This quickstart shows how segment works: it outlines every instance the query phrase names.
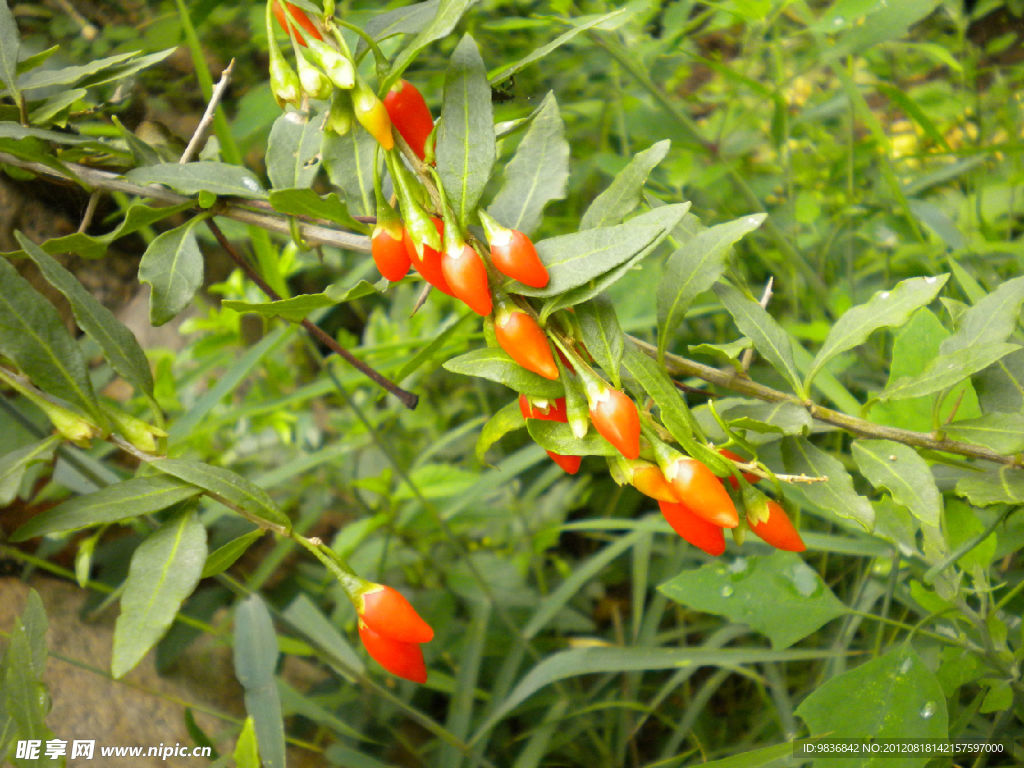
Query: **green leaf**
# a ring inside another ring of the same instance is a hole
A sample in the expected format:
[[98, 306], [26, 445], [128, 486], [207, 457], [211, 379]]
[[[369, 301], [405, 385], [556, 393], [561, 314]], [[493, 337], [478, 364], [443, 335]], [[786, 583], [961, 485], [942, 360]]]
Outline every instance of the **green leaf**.
[[209, 554], [206, 559], [201, 576], [202, 580], [219, 574], [227, 570], [266, 532], [262, 529], [254, 529], [229, 541]]
[[150, 307], [151, 324], [159, 326], [169, 321], [190, 304], [202, 284], [204, 269], [203, 257], [198, 245], [194, 229], [204, 219], [198, 215], [182, 225], [159, 235], [150, 243], [142, 257], [139, 267], [139, 281], [151, 286]]
[[349, 213], [353, 216], [375, 216], [375, 204], [373, 180], [373, 161], [378, 145], [375, 139], [365, 130], [351, 130], [341, 137], [331, 131], [324, 131], [321, 151], [324, 165], [331, 182], [342, 191]]
[[282, 618], [291, 625], [322, 651], [340, 662], [344, 667], [357, 673], [363, 673], [365, 666], [346, 638], [340, 633], [335, 626], [305, 594], [300, 593], [281, 614]]
[[[975, 508], [958, 499], [950, 498], [945, 507], [944, 521], [948, 539], [948, 548], [953, 551], [958, 550], [960, 546], [982, 534], [987, 526], [979, 519]], [[958, 558], [957, 563], [961, 568], [968, 571], [975, 567], [987, 570], [996, 554], [998, 543], [997, 533], [993, 530], [973, 547]]]
[[518, 392], [541, 398], [553, 399], [563, 395], [563, 386], [556, 381], [552, 381], [524, 369], [501, 349], [485, 348], [472, 351], [448, 360], [443, 364], [444, 368], [454, 373], [482, 378], [503, 384]]
[[0, 456], [0, 509], [10, 503], [17, 495], [24, 473], [32, 464], [50, 461], [57, 446], [61, 441], [61, 437], [55, 434]]
[[237, 768], [261, 768], [259, 757], [258, 746], [252, 717], [248, 716], [244, 722], [233, 752], [233, 758]]
[[535, 442], [543, 448], [562, 455], [601, 455], [612, 456], [618, 453], [617, 449], [595, 430], [589, 430], [583, 438], [574, 438], [569, 424], [533, 419], [527, 419], [526, 423], [528, 431]]
[[687, 412], [687, 406], [680, 393], [662, 366], [647, 354], [645, 354], [635, 343], [631, 342], [625, 346], [623, 364], [626, 370], [658, 407], [662, 422], [677, 442], [685, 442], [692, 434], [691, 418]]
[[888, 440], [861, 440], [854, 441], [852, 448], [853, 457], [862, 473], [874, 487], [888, 490], [896, 502], [908, 508], [915, 517], [923, 524], [936, 529], [941, 525], [942, 499], [930, 468], [925, 460], [911, 447]]
[[[945, 697], [937, 679], [909, 644], [904, 643], [885, 654], [828, 680], [809, 695], [794, 711], [807, 723], [811, 734], [828, 734], [829, 738], [898, 739], [946, 739], [948, 735], [948, 718]], [[890, 768], [895, 764], [891, 756], [882, 754], [877, 757], [866, 757], [856, 760], [857, 765], [866, 768]], [[903, 757], [897, 762], [902, 766], [924, 766], [932, 758], [924, 757]]]
[[18, 57], [20, 46], [20, 40], [19, 31], [13, 15], [6, 0], [0, 6], [0, 81], [17, 102], [19, 92], [16, 86]]
[[659, 356], [663, 356], [669, 339], [695, 298], [714, 284], [724, 271], [726, 259], [732, 246], [747, 234], [760, 226], [767, 215], [760, 213], [746, 216], [702, 230], [671, 254], [666, 263], [664, 273], [657, 289], [657, 308], [659, 332]]
[[852, 479], [842, 463], [803, 438], [787, 437], [782, 441], [782, 454], [786, 473], [805, 474], [810, 477], [827, 477], [827, 481], [802, 484], [800, 490], [807, 499], [825, 513], [856, 521], [867, 531], [871, 531], [874, 525], [874, 511], [868, 500], [854, 492]]
[[1021, 305], [1024, 301], [1024, 277], [1019, 277], [1003, 283], [993, 291], [976, 302], [962, 317], [957, 331], [942, 343], [941, 352], [945, 354], [971, 347], [977, 347], [1006, 341], [1017, 326]]
[[475, 453], [477, 460], [483, 463], [488, 449], [505, 435], [524, 426], [525, 422], [517, 398], [494, 413], [482, 428], [475, 447]]
[[203, 191], [218, 195], [246, 198], [266, 198], [267, 194], [255, 175], [245, 167], [215, 161], [200, 161], [181, 164], [172, 162], [136, 168], [128, 172], [124, 178], [138, 184], [163, 184], [182, 194], [191, 195]]
[[584, 345], [595, 361], [612, 379], [617, 387], [619, 382], [619, 366], [623, 355], [624, 337], [613, 304], [607, 297], [602, 295], [577, 306], [576, 317], [580, 325]]
[[1024, 451], [1024, 413], [1012, 413], [992, 412], [977, 418], [955, 422], [946, 426], [945, 431], [949, 438], [986, 447], [998, 453], [1007, 455]]
[[110, 523], [162, 510], [174, 504], [198, 495], [199, 489], [188, 483], [171, 477], [155, 476], [151, 477], [138, 477], [104, 487], [92, 493], [73, 498], [38, 514], [17, 529], [11, 539], [17, 541], [58, 532], [67, 532], [94, 525]]
[[320, 167], [320, 151], [322, 142], [323, 114], [311, 114], [288, 109], [274, 121], [268, 140], [266, 158], [267, 173], [273, 189], [308, 188]]
[[240, 507], [263, 522], [282, 527], [291, 530], [291, 521], [278, 507], [264, 490], [231, 470], [191, 460], [163, 458], [154, 460], [150, 463], [154, 468], [199, 487], [235, 506]]
[[816, 355], [804, 380], [804, 386], [808, 390], [816, 374], [833, 358], [843, 352], [861, 344], [878, 328], [904, 325], [915, 310], [931, 302], [948, 280], [948, 273], [934, 277], [924, 277], [912, 278], [899, 282], [892, 291], [876, 292], [868, 302], [854, 307], [843, 314], [831, 329], [822, 347]]
[[773, 746], [747, 751], [717, 760], [701, 763], [701, 768], [788, 768], [792, 765], [793, 751], [794, 747], [792, 742], [785, 742]]
[[[920, 374], [939, 353], [940, 343], [950, 335], [935, 314], [925, 307], [915, 312], [908, 323], [896, 332], [891, 354], [891, 361], [887, 385], [900, 379]], [[879, 423], [917, 431], [929, 431], [933, 429], [934, 413], [933, 397], [926, 396], [889, 403], [875, 402], [870, 411], [872, 421]], [[953, 388], [946, 397], [939, 414], [940, 423], [950, 420], [955, 412], [958, 417], [967, 418], [980, 414], [978, 399], [970, 381], [965, 381]], [[819, 387], [823, 377], [826, 373], [819, 375]], [[1003, 360], [1011, 360], [1011, 355]]]
[[130, 51], [95, 60], [82, 65], [75, 65], [58, 68], [36, 69], [26, 73], [20, 78], [18, 85], [21, 90], [28, 91], [56, 86], [68, 86], [108, 70], [138, 55], [139, 51]]
[[540, 224], [543, 210], [548, 201], [565, 198], [568, 176], [569, 147], [564, 135], [564, 126], [554, 94], [549, 92], [536, 112], [513, 158], [504, 166], [502, 186], [487, 210], [502, 225], [531, 235]]
[[322, 197], [313, 190], [307, 189], [282, 189], [272, 190], [269, 195], [269, 202], [276, 211], [289, 215], [302, 216], [312, 219], [322, 219], [355, 231], [364, 231], [366, 226], [354, 220], [349, 213], [343, 201], [334, 192]]
[[1024, 503], [1024, 470], [1015, 467], [1003, 466], [997, 469], [960, 478], [956, 485], [956, 493], [966, 498], [974, 505], [983, 506], [1000, 503], [1019, 505]]
[[320, 308], [329, 307], [379, 292], [374, 285], [366, 281], [361, 281], [350, 287], [336, 285], [329, 286], [327, 290], [318, 294], [306, 294], [272, 302], [254, 303], [230, 300], [222, 301], [222, 307], [245, 313], [257, 314], [268, 318], [279, 317], [290, 322], [299, 323], [312, 312]]
[[285, 768], [285, 736], [280, 701], [274, 676], [278, 655], [278, 641], [269, 612], [258, 594], [254, 593], [236, 607], [234, 642], [234, 663], [236, 676], [243, 687], [246, 710], [253, 721], [264, 768]]
[[991, 365], [1006, 356], [1021, 349], [1018, 345], [1000, 342], [958, 349], [935, 357], [918, 376], [902, 378], [890, 384], [876, 397], [880, 400], [899, 400], [932, 394], [949, 388]]
[[[30, 590], [22, 616], [14, 618], [5, 651], [0, 657], [0, 755], [7, 757], [9, 742], [15, 738], [47, 740], [52, 734], [45, 724], [50, 698], [43, 679], [47, 652], [45, 639], [47, 621], [41, 600], [35, 590]], [[22, 760], [15, 763], [18, 767], [31, 765], [42, 766], [50, 761], [41, 756], [35, 761]]]
[[732, 316], [740, 332], [752, 340], [755, 348], [789, 383], [797, 395], [804, 397], [806, 394], [793, 358], [793, 342], [791, 338], [772, 316], [756, 302], [746, 297], [735, 287], [725, 284], [719, 284], [714, 287], [719, 299]]
[[897, 3], [878, 1], [867, 5], [861, 0], [846, 0], [832, 5], [828, 12], [816, 26], [819, 31], [830, 32], [843, 31], [838, 40], [824, 49], [825, 58], [831, 59], [862, 51], [876, 44], [896, 39], [904, 35], [909, 27], [932, 12], [940, 0], [902, 0]]
[[735, 622], [747, 624], [757, 631], [767, 636], [775, 649], [786, 648], [816, 631], [831, 620], [846, 613], [846, 609], [817, 574], [797, 554], [779, 551], [770, 555], [738, 558], [729, 567], [716, 561], [697, 569], [683, 572], [658, 587], [659, 591], [674, 601], [694, 609], [724, 616]]
[[169, 628], [184, 599], [191, 594], [199, 580], [207, 554], [206, 531], [190, 508], [172, 517], [143, 541], [133, 553], [121, 600], [121, 611], [115, 626], [111, 667], [113, 678], [118, 679], [135, 667]]
[[579, 224], [579, 230], [610, 226], [620, 222], [639, 205], [646, 180], [653, 169], [664, 159], [671, 145], [670, 140], [665, 139], [636, 154], [618, 174], [609, 186], [595, 198], [585, 212]]
[[19, 232], [15, 232], [15, 236], [27, 255], [37, 266], [45, 279], [65, 296], [70, 305], [79, 327], [88, 334], [100, 345], [106, 358], [114, 370], [141, 392], [152, 395], [153, 381], [147, 358], [132, 332], [86, 290], [76, 278], [47, 253]]
[[86, 364], [79, 348], [66, 329], [56, 309], [22, 278], [7, 259], [0, 257], [0, 285], [4, 286], [0, 294], [0, 354], [8, 358], [40, 389], [64, 400], [85, 414], [89, 415], [97, 425], [106, 425], [106, 419], [100, 410], [88, 376]]
[[795, 403], [787, 401], [772, 403], [762, 403], [742, 401], [726, 408], [719, 406], [719, 412], [726, 417], [731, 427], [764, 433], [777, 433], [794, 435], [809, 434], [813, 425], [813, 420], [806, 409]]
[[[428, 0], [397, 8], [393, 10], [376, 14], [363, 25], [363, 30], [377, 41], [399, 34], [415, 34], [424, 29], [436, 15], [440, 0]], [[365, 43], [360, 39], [359, 47], [360, 51], [365, 47]]]
[[437, 134], [436, 156], [438, 172], [456, 216], [464, 226], [468, 224], [491, 173], [496, 155], [490, 86], [487, 82], [485, 68], [475, 41], [466, 33], [453, 53], [445, 78], [444, 97]]
[[454, 28], [463, 15], [477, 0], [440, 0], [432, 19], [401, 52], [393, 61], [388, 75], [382, 87], [386, 89], [398, 81], [404, 71], [423, 49], [431, 43], [448, 35]]
[[597, 228], [546, 239], [535, 244], [539, 255], [549, 271], [550, 283], [544, 288], [517, 287], [517, 293], [532, 296], [556, 296], [576, 287], [581, 286], [618, 266], [640, 252], [662, 240], [678, 224], [689, 208], [689, 203], [664, 206], [637, 216], [625, 223], [611, 227]]

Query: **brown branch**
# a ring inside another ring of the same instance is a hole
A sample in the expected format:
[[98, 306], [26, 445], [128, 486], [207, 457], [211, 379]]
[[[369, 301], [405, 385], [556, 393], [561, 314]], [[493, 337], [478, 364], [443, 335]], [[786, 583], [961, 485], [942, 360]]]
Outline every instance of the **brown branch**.
[[[409, 409], [415, 408], [418, 402], [418, 395], [405, 390], [353, 355], [322, 329], [304, 317], [300, 324], [312, 338], [326, 346], [380, 386], [396, 396]], [[280, 296], [233, 246], [213, 219], [207, 219], [205, 223], [219, 243], [232, 259], [245, 273], [273, 301], [281, 300]]]
[[[978, 445], [937, 437], [931, 434], [881, 425], [848, 415], [758, 383], [733, 370], [723, 370], [702, 364], [667, 352], [665, 356], [665, 367], [671, 375], [692, 376], [740, 394], [768, 402], [788, 402], [802, 407], [816, 420], [836, 426], [852, 434], [864, 437], [889, 440], [925, 449], [971, 457], [1011, 466], [1022, 466], [1019, 457], [1003, 455]], [[657, 347], [634, 337], [627, 337], [643, 351], [652, 357], [657, 357]]]

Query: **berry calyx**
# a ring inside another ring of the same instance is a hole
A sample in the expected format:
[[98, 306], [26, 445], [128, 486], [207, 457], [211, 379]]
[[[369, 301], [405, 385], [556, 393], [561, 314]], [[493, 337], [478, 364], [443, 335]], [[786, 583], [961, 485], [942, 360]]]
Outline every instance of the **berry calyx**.
[[357, 598], [357, 610], [360, 620], [365, 623], [376, 633], [393, 640], [409, 643], [421, 643], [428, 642], [434, 637], [434, 631], [419, 615], [410, 603], [401, 593], [389, 586], [378, 584], [374, 584]]
[[481, 209], [479, 216], [486, 233], [490, 249], [492, 262], [498, 271], [526, 285], [537, 288], [545, 287], [549, 281], [548, 271], [540, 259], [530, 238], [520, 231], [504, 227]]
[[556, 380], [559, 376], [559, 371], [552, 354], [547, 338], [537, 322], [530, 314], [517, 310], [510, 310], [503, 306], [499, 311], [495, 319], [495, 336], [500, 346], [522, 367], [550, 380]]
[[679, 499], [672, 486], [666, 479], [658, 466], [641, 460], [631, 460], [618, 459], [613, 465], [614, 473], [620, 473], [625, 480], [643, 494], [658, 501], [677, 503]]
[[[404, 240], [407, 253], [413, 266], [427, 282], [448, 295], [455, 296], [455, 294], [445, 278], [442, 266], [442, 252], [432, 247], [425, 242], [421, 243], [422, 255], [417, 254], [415, 244], [408, 231]], [[439, 236], [443, 236], [444, 227], [441, 219], [436, 217], [430, 217]]]
[[307, 41], [301, 32], [295, 28], [297, 25], [313, 38], [320, 40], [324, 38], [314, 22], [308, 17], [306, 13], [291, 3], [274, 0], [272, 8], [275, 17], [282, 28], [287, 32], [294, 34], [296, 42], [303, 46], [307, 46]]
[[635, 403], [624, 392], [606, 387], [592, 393], [588, 391], [589, 409], [591, 420], [598, 432], [616, 448], [626, 459], [637, 459], [639, 454], [640, 421]]
[[720, 556], [725, 550], [725, 541], [723, 529], [694, 514], [685, 504], [659, 501], [659, 507], [664, 517], [674, 531], [690, 544], [699, 548], [712, 556]]
[[694, 514], [717, 526], [728, 528], [737, 527], [739, 519], [735, 506], [721, 480], [702, 463], [688, 456], [680, 456], [666, 466], [664, 473], [682, 503]]
[[359, 636], [369, 655], [388, 671], [397, 676], [421, 684], [427, 680], [427, 672], [420, 644], [415, 642], [404, 642], [381, 635], [360, 619], [358, 623]]
[[748, 522], [752, 531], [763, 540], [777, 549], [794, 552], [801, 552], [806, 550], [806, 546], [797, 530], [781, 506], [773, 500], [766, 500], [766, 512], [762, 512], [765, 518], [756, 520], [754, 515], [748, 513]]
[[486, 268], [479, 254], [468, 244], [462, 242], [447, 246], [441, 258], [441, 265], [444, 278], [455, 296], [461, 300], [475, 312], [483, 317], [491, 313], [493, 304], [488, 282]]
[[422, 160], [426, 157], [426, 143], [434, 127], [433, 118], [420, 91], [406, 80], [402, 79], [391, 88], [384, 98], [383, 102], [394, 127], [408, 144], [415, 154]]

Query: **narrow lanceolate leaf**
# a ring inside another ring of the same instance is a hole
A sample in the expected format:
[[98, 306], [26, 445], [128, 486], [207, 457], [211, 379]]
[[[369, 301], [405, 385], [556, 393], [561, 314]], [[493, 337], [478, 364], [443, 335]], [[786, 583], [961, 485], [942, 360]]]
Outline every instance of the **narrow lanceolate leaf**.
[[475, 453], [478, 461], [483, 462], [488, 449], [503, 436], [526, 425], [517, 400], [513, 400], [495, 413], [491, 417], [482, 428], [475, 447]]
[[13, 14], [9, 8], [7, 0], [0, 4], [0, 81], [17, 101], [18, 91], [16, 86], [18, 57], [20, 46], [20, 35]]
[[[450, 33], [468, 8], [478, 0], [440, 0], [429, 24], [422, 28], [411, 42], [394, 60], [382, 87], [382, 91], [387, 89], [397, 81], [408, 66], [426, 46]], [[422, 4], [429, 7], [429, 3]]]
[[641, 350], [631, 341], [625, 347], [623, 361], [626, 370], [638, 383], [657, 406], [660, 412], [661, 420], [672, 436], [679, 442], [685, 442], [692, 437], [692, 427], [686, 404], [662, 366]]
[[451, 359], [444, 363], [444, 368], [452, 372], [486, 379], [503, 384], [518, 392], [539, 398], [556, 398], [563, 395], [563, 387], [558, 381], [552, 381], [524, 369], [502, 350], [486, 348], [472, 351]]
[[201, 576], [204, 579], [220, 574], [232, 566], [258, 539], [264, 535], [265, 531], [261, 529], [254, 529], [229, 541], [208, 555]]
[[[440, 0], [428, 0], [424, 2], [415, 3], [389, 11], [376, 14], [363, 25], [363, 30], [377, 41], [399, 34], [417, 34], [427, 27], [436, 15]], [[356, 52], [365, 49], [365, 43], [361, 38]]]
[[56, 447], [61, 441], [60, 435], [55, 434], [47, 437], [38, 442], [33, 443], [0, 456], [0, 507], [4, 507], [12, 501], [17, 494], [24, 474], [29, 467], [35, 463], [50, 461]]
[[1014, 412], [992, 412], [980, 417], [952, 423], [945, 428], [946, 433], [949, 438], [987, 447], [996, 452], [1007, 455], [1024, 451], [1024, 413]]
[[17, 529], [11, 539], [19, 541], [38, 536], [75, 530], [93, 525], [110, 523], [161, 510], [181, 501], [199, 495], [201, 489], [173, 477], [161, 476], [135, 478], [104, 487], [92, 493], [70, 499], [37, 515]]
[[219, 195], [247, 198], [266, 198], [266, 192], [255, 175], [244, 167], [213, 161], [201, 161], [184, 164], [172, 163], [164, 163], [136, 168], [126, 173], [126, 179], [139, 184], [163, 184], [180, 193], [189, 195], [204, 191]]
[[187, 459], [158, 459], [150, 462], [154, 468], [199, 487], [237, 507], [244, 509], [253, 517], [263, 522], [290, 530], [292, 522], [278, 507], [264, 490], [236, 473], [227, 469]]
[[266, 155], [267, 173], [273, 188], [278, 189], [308, 187], [319, 168], [323, 126], [323, 115], [288, 110], [275, 120], [269, 136]]
[[437, 169], [454, 211], [460, 222], [465, 225], [477, 204], [491, 173], [496, 154], [490, 87], [479, 51], [473, 38], [466, 34], [454, 51], [445, 77], [444, 96], [436, 147]]
[[620, 222], [639, 205], [644, 185], [651, 171], [663, 160], [671, 145], [670, 140], [665, 139], [638, 153], [631, 160], [616, 176], [610, 185], [592, 201], [579, 223], [580, 230], [613, 225]]
[[888, 490], [896, 502], [908, 508], [915, 517], [927, 526], [938, 528], [941, 521], [942, 499], [928, 464], [916, 451], [908, 446], [888, 440], [858, 440], [853, 443], [853, 456], [863, 475], [876, 487]]
[[762, 213], [742, 217], [705, 229], [687, 241], [668, 258], [663, 277], [658, 287], [657, 298], [657, 308], [659, 328], [659, 356], [663, 356], [671, 334], [682, 320], [687, 310], [697, 296], [711, 287], [721, 275], [725, 267], [726, 258], [732, 246], [744, 236], [761, 225], [767, 215]]
[[121, 600], [121, 613], [115, 625], [112, 658], [112, 675], [118, 679], [133, 668], [163, 635], [170, 626], [183, 600], [191, 594], [199, 580], [207, 554], [206, 532], [192, 509], [175, 515], [149, 536], [133, 553]]
[[564, 123], [554, 96], [550, 91], [536, 112], [524, 137], [511, 161], [504, 167], [502, 187], [487, 210], [502, 225], [531, 235], [541, 221], [542, 212], [548, 201], [565, 198], [568, 175], [569, 147], [564, 135]]
[[790, 383], [795, 393], [803, 397], [805, 393], [794, 361], [791, 338], [770, 314], [756, 302], [748, 298], [732, 285], [717, 284], [715, 291], [723, 305], [732, 316], [740, 332], [750, 339], [758, 353], [781, 375]]
[[270, 191], [269, 202], [274, 209], [281, 213], [306, 217], [312, 219], [322, 219], [332, 222], [352, 231], [364, 231], [366, 225], [356, 222], [349, 213], [344, 203], [335, 192], [322, 197], [310, 188], [291, 188]]
[[341, 190], [344, 196], [349, 213], [353, 216], [373, 216], [375, 212], [373, 177], [373, 159], [378, 145], [376, 140], [365, 130], [351, 130], [342, 137], [330, 131], [324, 132], [321, 151], [324, 165], [331, 182]]
[[810, 483], [801, 486], [801, 492], [823, 512], [854, 520], [870, 532], [874, 525], [874, 511], [868, 500], [856, 493], [853, 487], [852, 478], [841, 463], [803, 438], [787, 437], [782, 441], [782, 454], [786, 472], [793, 474], [803, 474], [813, 478], [828, 478], [824, 481]]
[[658, 587], [659, 591], [676, 602], [694, 609], [724, 616], [738, 623], [744, 623], [768, 637], [774, 649], [786, 648], [817, 630], [828, 622], [844, 614], [846, 609], [817, 573], [793, 553], [779, 551], [770, 555], [748, 557], [727, 570], [716, 563], [683, 572]]
[[1024, 301], [1024, 277], [1019, 277], [1003, 283], [993, 291], [976, 302], [962, 317], [957, 331], [942, 343], [940, 350], [945, 354], [970, 347], [1006, 341], [1017, 325], [1020, 313], [1021, 305]]
[[150, 243], [142, 257], [139, 268], [139, 281], [151, 285], [150, 316], [153, 325], [161, 325], [172, 319], [190, 303], [202, 283], [204, 270], [203, 256], [199, 249], [194, 228], [203, 218], [195, 217], [184, 224], [161, 234]]
[[79, 327], [88, 334], [100, 345], [106, 358], [114, 370], [141, 392], [152, 395], [153, 381], [149, 365], [144, 353], [131, 331], [87, 291], [77, 279], [51, 256], [20, 233], [16, 231], [15, 236], [27, 255], [38, 267], [46, 280], [64, 295], [70, 304]]
[[958, 349], [935, 357], [919, 375], [900, 379], [890, 384], [878, 396], [879, 400], [899, 400], [932, 394], [949, 388], [1019, 349], [1018, 345], [1000, 342]]
[[637, 216], [623, 224], [592, 229], [542, 240], [535, 244], [539, 255], [549, 272], [550, 282], [545, 288], [518, 287], [517, 292], [524, 295], [545, 297], [561, 294], [570, 289], [582, 286], [627, 261], [635, 255], [664, 238], [678, 224], [689, 208], [689, 202], [661, 207]]
[[533, 419], [527, 419], [526, 423], [528, 431], [535, 442], [543, 448], [564, 455], [616, 455], [619, 451], [602, 436], [592, 429], [581, 438], [574, 437], [569, 424]]
[[237, 607], [235, 618], [234, 649], [234, 663], [236, 676], [243, 687], [246, 710], [253, 721], [263, 766], [267, 768], [285, 768], [285, 739], [281, 707], [274, 676], [278, 655], [278, 642], [269, 612], [259, 595], [254, 593]]
[[966, 498], [974, 505], [985, 506], [998, 503], [1019, 505], [1024, 503], [1024, 470], [1017, 467], [1002, 466], [998, 469], [961, 478], [956, 484], [956, 493]]
[[618, 386], [619, 380], [619, 364], [623, 356], [624, 337], [611, 301], [606, 296], [599, 296], [576, 307], [576, 316], [581, 328], [584, 345], [593, 358]]
[[99, 425], [106, 425], [106, 419], [100, 410], [88, 376], [85, 362], [78, 346], [66, 329], [56, 309], [21, 277], [7, 259], [0, 257], [0, 354], [9, 358], [40, 389], [64, 400], [81, 412], [88, 415]]
[[902, 281], [891, 291], [879, 291], [866, 303], [852, 308], [840, 317], [830, 331], [822, 347], [814, 359], [805, 379], [805, 385], [808, 389], [816, 374], [835, 356], [866, 341], [872, 332], [883, 327], [894, 327], [903, 325], [915, 310], [931, 302], [949, 278], [948, 273], [939, 276], [913, 278]]

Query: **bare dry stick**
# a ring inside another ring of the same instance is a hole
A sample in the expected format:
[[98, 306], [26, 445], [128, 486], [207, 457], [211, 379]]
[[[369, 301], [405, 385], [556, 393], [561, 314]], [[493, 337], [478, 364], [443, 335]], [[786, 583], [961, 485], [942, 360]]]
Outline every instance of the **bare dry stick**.
[[220, 79], [213, 89], [210, 100], [203, 115], [179, 161], [180, 164], [186, 164], [197, 152], [200, 144], [205, 138], [213, 122], [215, 111], [225, 92], [232, 76], [235, 61], [233, 57], [227, 67], [223, 70]]

